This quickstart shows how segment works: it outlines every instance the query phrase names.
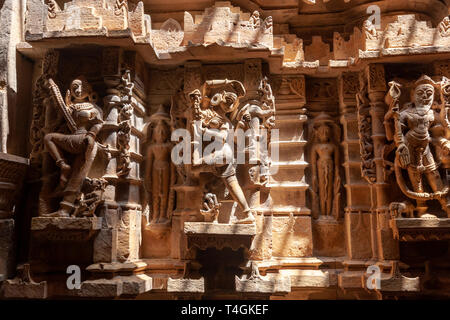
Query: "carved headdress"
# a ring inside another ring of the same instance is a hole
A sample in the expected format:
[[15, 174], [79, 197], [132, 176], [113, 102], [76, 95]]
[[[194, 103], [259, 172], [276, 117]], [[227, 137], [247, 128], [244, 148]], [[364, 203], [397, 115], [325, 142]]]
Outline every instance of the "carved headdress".
[[439, 84], [434, 81], [430, 77], [426, 75], [422, 75], [414, 84], [412, 88], [413, 89], [414, 89], [420, 85], [427, 84], [433, 86], [434, 88], [438, 88], [439, 86]]
[[326, 125], [330, 127], [330, 141], [337, 143], [340, 141], [340, 129], [339, 127], [334, 120], [330, 116], [323, 112], [320, 113], [320, 114], [313, 119], [313, 122], [311, 128], [312, 132], [310, 132], [311, 142], [316, 142], [317, 136], [316, 132], [318, 128], [322, 125]]
[[149, 122], [144, 130], [145, 134], [146, 137], [145, 142], [151, 142], [153, 137], [152, 138], [153, 129], [157, 124], [158, 122], [163, 121], [166, 125], [168, 129], [167, 128], [169, 136], [170, 134], [170, 122], [171, 120], [169, 115], [165, 110], [164, 106], [163, 105], [159, 105], [157, 110], [154, 114], [150, 116]]

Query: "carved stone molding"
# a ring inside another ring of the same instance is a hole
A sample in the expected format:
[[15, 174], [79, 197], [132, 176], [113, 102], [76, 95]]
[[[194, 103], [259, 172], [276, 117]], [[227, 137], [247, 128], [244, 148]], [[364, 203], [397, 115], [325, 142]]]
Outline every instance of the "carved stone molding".
[[336, 103], [338, 99], [337, 83], [336, 79], [330, 78], [326, 79], [324, 78], [310, 78], [312, 79], [307, 79], [306, 84], [307, 102], [331, 102]]
[[208, 248], [214, 248], [221, 250], [227, 247], [235, 251], [242, 247], [243, 248], [250, 248], [253, 238], [256, 234], [256, 225], [252, 224], [247, 225], [241, 224], [219, 224], [211, 223], [189, 222], [184, 223], [184, 232], [188, 239], [188, 247], [196, 247], [201, 250], [205, 250]]
[[419, 218], [395, 218], [390, 220], [390, 225], [394, 232], [394, 237], [400, 241], [412, 242], [423, 241], [441, 241], [450, 240], [450, 218], [435, 219]]
[[19, 157], [3, 153], [0, 153], [0, 219], [11, 218], [13, 215], [14, 207], [17, 203], [17, 197], [21, 190], [29, 164], [29, 160]]

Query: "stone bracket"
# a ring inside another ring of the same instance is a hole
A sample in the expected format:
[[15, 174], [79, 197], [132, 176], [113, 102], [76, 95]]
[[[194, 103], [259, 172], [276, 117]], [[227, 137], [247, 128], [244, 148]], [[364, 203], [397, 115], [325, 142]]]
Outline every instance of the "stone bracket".
[[101, 229], [102, 221], [102, 217], [84, 218], [60, 218], [38, 217], [32, 218], [31, 230], [35, 238], [50, 241], [87, 241]]
[[253, 238], [256, 234], [256, 224], [220, 224], [196, 222], [185, 222], [184, 227], [184, 233], [186, 234], [188, 241], [188, 248], [197, 247], [202, 250], [206, 250], [208, 248], [215, 248], [220, 250], [226, 247], [232, 248], [233, 250], [237, 250], [242, 247], [245, 248], [250, 248]]
[[390, 220], [390, 225], [394, 233], [394, 237], [400, 241], [426, 241], [437, 240], [441, 241], [450, 239], [450, 218], [436, 218], [432, 219], [416, 218], [396, 218]]

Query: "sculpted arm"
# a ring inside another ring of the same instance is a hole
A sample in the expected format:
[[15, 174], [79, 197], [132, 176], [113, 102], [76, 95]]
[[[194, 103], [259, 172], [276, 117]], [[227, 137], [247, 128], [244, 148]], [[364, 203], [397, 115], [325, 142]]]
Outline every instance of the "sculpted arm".
[[339, 148], [338, 146], [334, 146], [334, 158], [335, 176], [337, 178], [339, 178], [339, 169], [340, 161]]
[[433, 144], [434, 144], [442, 148], [444, 154], [448, 155], [450, 152], [450, 141], [445, 138], [445, 133], [444, 124], [442, 123], [445, 119], [440, 119], [436, 113], [435, 115], [435, 119], [434, 125], [430, 128]]
[[151, 182], [152, 177], [152, 173], [154, 157], [154, 151], [152, 146], [147, 147], [147, 156], [145, 168], [145, 176], [144, 180], [145, 184], [144, 183], [145, 188], [148, 193], [151, 193], [152, 189], [152, 180]]
[[314, 192], [317, 192], [318, 188], [317, 181], [317, 148], [315, 145], [312, 149], [311, 159], [312, 183], [312, 188]]

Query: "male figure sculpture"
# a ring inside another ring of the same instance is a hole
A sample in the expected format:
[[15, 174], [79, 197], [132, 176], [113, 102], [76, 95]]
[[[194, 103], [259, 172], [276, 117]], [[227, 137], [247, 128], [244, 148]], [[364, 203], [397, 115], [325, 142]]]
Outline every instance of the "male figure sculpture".
[[[204, 136], [214, 137], [215, 142], [222, 142], [215, 145], [220, 145], [221, 149], [209, 154], [198, 160], [199, 164], [204, 165], [205, 164], [211, 168], [214, 174], [222, 179], [233, 198], [241, 207], [246, 217], [236, 222], [239, 223], [254, 223], [255, 219], [236, 176], [236, 165], [232, 146], [228, 145], [230, 140], [234, 142], [234, 137], [229, 138], [229, 134], [234, 134], [231, 129], [234, 129], [233, 121], [240, 102], [240, 98], [245, 95], [245, 89], [240, 81], [220, 80], [207, 81], [203, 87], [203, 96], [200, 98], [198, 90], [191, 93], [190, 96], [193, 103], [195, 112], [201, 112], [202, 116], [194, 116], [194, 118], [201, 119], [194, 127], [194, 130], [198, 131]], [[210, 93], [212, 88], [224, 88], [231, 85], [235, 92], [227, 91], [224, 89], [216, 93], [210, 98]], [[201, 107], [197, 106], [201, 102]]]
[[[443, 137], [443, 131], [439, 116], [432, 108], [435, 92], [436, 83], [432, 79], [427, 76], [422, 76], [415, 84], [411, 96], [412, 102], [407, 104], [402, 111], [394, 111], [395, 134], [394, 140], [397, 147], [396, 156], [396, 174], [399, 185], [403, 192], [408, 196], [416, 199], [418, 216], [431, 217], [427, 212], [426, 200], [435, 199], [439, 200], [443, 210], [450, 216], [450, 204], [447, 198], [448, 190], [447, 183], [443, 182], [438, 169], [438, 165], [432, 153], [431, 142], [440, 147], [444, 155], [450, 154], [450, 142]], [[414, 192], [409, 191], [399, 171], [400, 168], [406, 169]], [[433, 191], [432, 195], [424, 190], [424, 177]]]

